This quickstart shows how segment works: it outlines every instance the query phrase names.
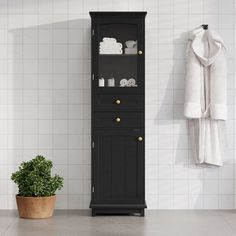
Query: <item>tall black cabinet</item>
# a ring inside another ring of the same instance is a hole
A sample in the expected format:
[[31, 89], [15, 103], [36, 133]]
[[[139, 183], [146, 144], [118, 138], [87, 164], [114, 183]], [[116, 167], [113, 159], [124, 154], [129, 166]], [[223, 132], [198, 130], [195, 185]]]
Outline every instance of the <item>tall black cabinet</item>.
[[145, 51], [144, 47], [145, 43], [145, 20], [146, 12], [90, 12], [92, 23], [91, 27], [92, 57], [91, 63], [92, 95], [91, 123], [92, 127], [92, 170], [91, 201], [90, 206], [93, 216], [97, 214], [138, 213], [144, 217], [144, 208], [146, 208], [145, 197], [145, 155], [144, 134], [145, 116], [144, 101], [145, 63], [144, 59]]

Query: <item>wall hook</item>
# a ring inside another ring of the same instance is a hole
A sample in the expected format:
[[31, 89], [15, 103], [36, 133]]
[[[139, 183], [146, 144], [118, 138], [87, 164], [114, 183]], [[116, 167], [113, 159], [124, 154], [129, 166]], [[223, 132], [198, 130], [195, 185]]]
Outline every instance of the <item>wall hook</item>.
[[202, 28], [205, 30], [209, 29], [208, 28], [208, 25], [206, 24], [202, 24]]

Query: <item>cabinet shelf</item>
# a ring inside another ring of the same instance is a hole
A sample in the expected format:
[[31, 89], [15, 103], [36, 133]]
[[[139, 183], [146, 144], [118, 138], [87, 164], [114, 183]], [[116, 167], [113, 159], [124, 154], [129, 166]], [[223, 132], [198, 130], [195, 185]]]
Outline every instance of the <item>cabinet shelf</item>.
[[137, 54], [99, 54], [100, 57], [133, 57], [137, 56]]
[[145, 93], [144, 92], [142, 89], [143, 88], [138, 87], [134, 88], [130, 87], [125, 87], [124, 89], [119, 87], [96, 87], [98, 88], [94, 88], [94, 94], [99, 94], [103, 95], [110, 94], [114, 95], [124, 94], [133, 95], [135, 94], [140, 96]]

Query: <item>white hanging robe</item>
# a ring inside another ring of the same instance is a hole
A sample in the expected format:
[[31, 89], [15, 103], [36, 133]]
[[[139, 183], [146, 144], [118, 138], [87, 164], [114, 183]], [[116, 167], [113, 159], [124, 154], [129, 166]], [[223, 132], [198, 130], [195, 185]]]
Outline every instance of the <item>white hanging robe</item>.
[[225, 53], [225, 47], [220, 37], [215, 33], [200, 27], [191, 33], [188, 41], [186, 58], [187, 60], [186, 83], [185, 95], [184, 114], [189, 120], [189, 127], [190, 139], [194, 158], [198, 164], [204, 163], [222, 166], [225, 149], [225, 121], [227, 117], [226, 83], [227, 75]]

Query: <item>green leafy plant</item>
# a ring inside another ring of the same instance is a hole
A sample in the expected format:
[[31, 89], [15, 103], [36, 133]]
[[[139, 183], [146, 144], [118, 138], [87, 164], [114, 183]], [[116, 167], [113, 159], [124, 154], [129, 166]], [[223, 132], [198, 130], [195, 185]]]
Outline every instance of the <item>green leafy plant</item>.
[[63, 186], [63, 178], [58, 175], [51, 177], [51, 170], [53, 166], [52, 161], [46, 159], [42, 156], [36, 156], [35, 158], [27, 162], [22, 162], [20, 166], [18, 171], [14, 172], [11, 177], [11, 178], [18, 186], [20, 196], [43, 197], [51, 196], [55, 194], [56, 190], [60, 190]]

